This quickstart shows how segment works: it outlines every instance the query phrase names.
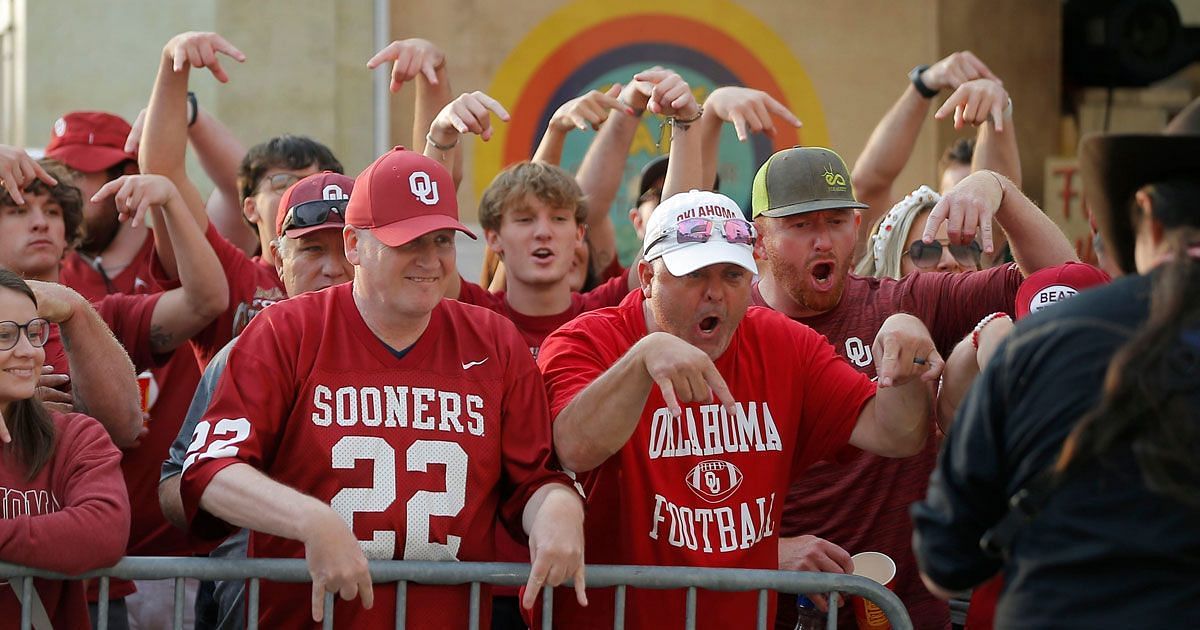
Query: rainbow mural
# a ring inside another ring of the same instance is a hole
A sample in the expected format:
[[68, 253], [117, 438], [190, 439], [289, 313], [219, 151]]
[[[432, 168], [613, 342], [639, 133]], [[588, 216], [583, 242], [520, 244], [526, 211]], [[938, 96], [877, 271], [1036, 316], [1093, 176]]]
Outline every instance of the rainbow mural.
[[[505, 165], [531, 158], [554, 111], [564, 102], [594, 88], [603, 91], [616, 82], [625, 83], [637, 72], [656, 64], [675, 69], [689, 82], [701, 103], [710, 91], [723, 85], [743, 85], [765, 90], [794, 112], [805, 124], [801, 131], [777, 123], [776, 137], [754, 135], [743, 144], [729, 124], [722, 136], [719, 168], [722, 191], [741, 204], [749, 204], [751, 182], [757, 167], [776, 150], [800, 144], [802, 131], [805, 144], [828, 145], [828, 136], [823, 112], [807, 73], [784, 42], [770, 27], [745, 9], [727, 0], [698, 0], [685, 5], [661, 0], [578, 0], [560, 8], [528, 32], [499, 67], [488, 92], [514, 113], [511, 123], [499, 125], [490, 142], [477, 144], [473, 166], [475, 190], [482, 191]], [[637, 240], [625, 215], [633, 200], [636, 175], [647, 161], [666, 152], [668, 146], [659, 144], [661, 119], [647, 112], [636, 135], [626, 164], [624, 186], [610, 210], [618, 230], [622, 260], [628, 265]], [[594, 135], [593, 131], [572, 131], [566, 142], [561, 166], [574, 173]]]

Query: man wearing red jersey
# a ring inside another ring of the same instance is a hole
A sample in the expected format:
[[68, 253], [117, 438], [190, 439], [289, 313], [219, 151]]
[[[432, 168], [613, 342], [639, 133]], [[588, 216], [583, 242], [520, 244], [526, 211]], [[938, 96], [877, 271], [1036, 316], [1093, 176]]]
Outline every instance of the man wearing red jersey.
[[[885, 358], [879, 390], [839, 358], [822, 336], [767, 309], [749, 308], [751, 275], [757, 272], [751, 249], [755, 232], [733, 200], [715, 193], [694, 191], [669, 198], [650, 216], [638, 270], [642, 287], [616, 307], [587, 313], [548, 336], [539, 359], [549, 392], [556, 450], [566, 468], [585, 475], [590, 497], [607, 508], [589, 513], [589, 558], [607, 563], [750, 568], [776, 568], [779, 519], [788, 484], [814, 462], [838, 455], [848, 444], [890, 457], [909, 456], [923, 446], [928, 430], [929, 397], [925, 381], [935, 378], [943, 365], [925, 328], [915, 318], [897, 314], [886, 323], [875, 348]], [[704, 593], [699, 599], [697, 617], [703, 628], [743, 627], [755, 619], [756, 593]], [[627, 627], [650, 628], [662, 620], [683, 618], [683, 591], [629, 593]], [[611, 618], [593, 613], [569, 623], [609, 627]]]
[[[529, 533], [532, 567], [526, 606], [542, 586], [573, 578], [582, 602], [582, 506], [564, 474], [554, 471], [544, 390], [528, 350], [510, 322], [485, 310], [441, 298], [445, 279], [455, 273], [453, 231], [462, 231], [449, 171], [423, 156], [398, 148], [378, 159], [358, 177], [346, 213], [345, 250], [356, 271], [353, 282], [293, 298], [269, 308], [252, 321], [231, 351], [212, 404], [197, 428], [185, 460], [181, 491], [190, 525], [200, 535], [227, 531], [220, 521], [251, 528], [250, 556], [307, 557], [312, 575], [312, 619], [322, 620], [325, 591], [340, 593], [335, 618], [352, 627], [391, 627], [395, 618], [394, 590], [383, 589], [376, 607], [366, 559], [489, 560], [493, 557], [492, 531], [497, 517], [515, 534]], [[465, 623], [468, 593], [463, 587], [409, 586], [408, 624], [435, 627]], [[304, 587], [263, 584], [261, 623], [268, 628], [305, 626]]]

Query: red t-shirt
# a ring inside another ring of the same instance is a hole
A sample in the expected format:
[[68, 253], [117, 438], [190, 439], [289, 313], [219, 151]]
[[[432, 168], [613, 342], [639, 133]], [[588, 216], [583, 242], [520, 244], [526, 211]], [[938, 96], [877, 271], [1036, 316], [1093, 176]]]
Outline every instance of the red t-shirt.
[[550, 333], [583, 313], [602, 308], [618, 305], [629, 292], [627, 275], [623, 274], [609, 280], [587, 293], [572, 292], [570, 307], [559, 314], [544, 316], [533, 316], [522, 314], [511, 307], [506, 298], [506, 291], [490, 292], [477, 284], [462, 280], [458, 301], [483, 307], [498, 313], [511, 320], [526, 341], [533, 356], [536, 360], [542, 342]]
[[[9, 447], [3, 448], [0, 462], [0, 561], [68, 574], [77, 574], [111, 565], [119, 559], [124, 551], [129, 530], [129, 504], [119, 465], [121, 456], [102, 426], [93, 418], [80, 414], [50, 413], [56, 434], [54, 450], [50, 459], [31, 480], [27, 478], [26, 468], [17, 462]], [[35, 580], [34, 586], [55, 628], [90, 628], [82, 581]], [[20, 588], [20, 581], [0, 582], [0, 617], [6, 627], [16, 627], [20, 616], [20, 604], [13, 589]]]
[[100, 272], [77, 252], [72, 251], [64, 258], [60, 267], [60, 282], [74, 289], [91, 302], [96, 302], [109, 293], [146, 293], [153, 292], [152, 286], [153, 282], [149, 272], [151, 260], [155, 250], [153, 237], [148, 232], [142, 245], [128, 265], [112, 277], [108, 277]]
[[[215, 252], [225, 273], [229, 288], [229, 305], [226, 311], [200, 332], [193, 336], [191, 342], [202, 370], [217, 352], [242, 331], [254, 316], [268, 306], [287, 297], [281, 279], [273, 266], [268, 265], [257, 257], [251, 258], [223, 237], [211, 221], [204, 236]], [[174, 288], [180, 286], [178, 279], [172, 280], [167, 278], [161, 262], [155, 253], [152, 265], [152, 275], [157, 284], [166, 288]]]
[[[936, 460], [939, 442], [932, 438], [920, 454], [907, 458], [887, 458], [859, 451], [851, 457], [818, 463], [790, 487], [780, 532], [784, 536], [814, 535], [839, 545], [852, 555], [864, 551], [884, 552], [898, 564], [894, 592], [905, 603], [915, 628], [945, 628], [949, 626], [948, 604], [929, 593], [920, 579], [912, 547], [912, 526], [908, 511], [911, 504], [923, 498]], [[877, 378], [871, 349], [876, 334], [886, 318], [898, 312], [912, 313], [926, 324], [943, 358], [987, 314], [998, 311], [1012, 312], [1015, 296], [1023, 277], [1016, 265], [1006, 265], [978, 272], [957, 274], [916, 272], [900, 280], [849, 276], [840, 304], [824, 314], [797, 320], [823, 335], [853, 367], [872, 379]], [[756, 285], [751, 303], [767, 307]], [[786, 599], [794, 608], [794, 598], [781, 598], [781, 610]], [[780, 613], [781, 626], [789, 617]], [[852, 625], [852, 615], [844, 615]]]
[[[601, 466], [579, 477], [589, 493], [587, 556], [591, 563], [776, 569], [779, 519], [789, 482], [801, 476], [808, 467], [845, 447], [864, 404], [875, 394], [874, 384], [848, 366], [819, 334], [768, 309], [750, 308], [724, 353], [714, 362], [738, 404], [737, 418], [729, 418], [719, 404], [687, 404], [680, 420], [672, 420], [658, 388], [652, 388], [636, 429], [624, 447]], [[538, 362], [545, 377], [552, 417], [556, 417], [577, 395], [624, 356], [647, 333], [641, 292], [633, 292], [617, 307], [585, 314], [547, 337]], [[744, 628], [756, 618], [757, 593], [705, 592], [698, 597], [698, 628]], [[656, 628], [665, 620], [683, 619], [685, 591], [628, 590], [626, 628]], [[556, 605], [556, 621], [563, 627], [611, 627], [613, 617], [600, 597], [591, 598], [592, 605], [583, 610], [574, 605]]]
[[[369, 559], [493, 561], [493, 530], [498, 517], [515, 534], [522, 535], [521, 516], [529, 496], [547, 482], [571, 483], [555, 470], [543, 382], [523, 342], [509, 321], [483, 309], [444, 299], [433, 311], [426, 331], [401, 359], [370, 331], [356, 308], [349, 283], [284, 301], [256, 316], [231, 351], [211, 406], [198, 426], [185, 462], [181, 492], [192, 528], [201, 535], [224, 534], [228, 526], [199, 509], [199, 499], [216, 472], [239, 461], [250, 464], [276, 480], [329, 503], [351, 524]], [[408, 627], [440, 627], [466, 623], [469, 593], [465, 587], [408, 586]], [[261, 627], [310, 627], [310, 585], [262, 584]], [[378, 588], [373, 610], [363, 610], [359, 601], [337, 603], [336, 620], [346, 627], [393, 627], [395, 615], [394, 588]], [[250, 557], [305, 557], [301, 542], [254, 532], [249, 539]]]

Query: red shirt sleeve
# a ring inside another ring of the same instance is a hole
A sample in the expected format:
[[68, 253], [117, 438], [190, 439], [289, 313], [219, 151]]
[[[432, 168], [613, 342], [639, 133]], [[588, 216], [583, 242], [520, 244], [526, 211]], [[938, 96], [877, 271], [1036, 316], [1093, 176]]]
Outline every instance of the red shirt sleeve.
[[631, 271], [627, 269], [622, 273], [606, 281], [592, 290], [581, 295], [584, 306], [583, 311], [588, 311], [606, 307], [618, 306], [624, 298], [630, 291], [628, 284], [628, 276]]
[[798, 346], [798, 357], [805, 357], [795, 362], [807, 375], [799, 381], [804, 383], [802, 422], [807, 431], [797, 451], [795, 474], [799, 474], [816, 462], [843, 454], [863, 407], [877, 393], [875, 384], [836, 353], [833, 347], [822, 335], [806, 328]]
[[1024, 278], [1018, 267], [1012, 263], [980, 271], [954, 274], [916, 272], [904, 278], [896, 288], [901, 311], [914, 314], [926, 324], [937, 347], [943, 356], [949, 356], [949, 352], [985, 315], [1000, 311], [1013, 315], [1016, 293]]
[[62, 505], [59, 510], [35, 515], [26, 514], [0, 519], [0, 560], [60, 573], [77, 574], [114, 564], [123, 554], [128, 541], [130, 522], [130, 508], [124, 479], [120, 467], [121, 455], [97, 420], [81, 414], [53, 414], [57, 434], [54, 454], [38, 476], [49, 474], [53, 498]]
[[614, 278], [626, 276], [630, 270], [623, 267], [618, 256], [614, 252], [614, 256], [610, 264], [600, 273], [600, 279], [602, 282]]
[[188, 522], [196, 535], [203, 538], [219, 538], [237, 529], [200, 509], [200, 499], [211, 480], [222, 469], [236, 463], [246, 463], [260, 470], [267, 468], [278, 446], [279, 433], [295, 401], [296, 342], [289, 344], [288, 339], [299, 336], [291, 333], [289, 323], [284, 317], [271, 318], [267, 316], [254, 318], [230, 351], [225, 370], [219, 381], [210, 406], [197, 425], [186, 452], [181, 480], [181, 494]]
[[110, 329], [129, 355], [137, 372], [164, 365], [171, 355], [170, 353], [158, 354], [153, 352], [151, 341], [153, 313], [163, 292], [151, 294], [109, 294], [93, 305], [102, 319]]

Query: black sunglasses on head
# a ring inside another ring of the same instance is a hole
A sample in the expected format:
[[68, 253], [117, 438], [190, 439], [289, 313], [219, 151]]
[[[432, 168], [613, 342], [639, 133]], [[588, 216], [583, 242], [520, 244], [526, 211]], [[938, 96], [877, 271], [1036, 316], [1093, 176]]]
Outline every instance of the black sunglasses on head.
[[290, 208], [283, 221], [281, 233], [285, 234], [290, 229], [300, 229], [319, 225], [329, 222], [330, 214], [337, 214], [336, 223], [344, 223], [345, 210], [349, 199], [340, 199], [338, 200], [315, 200], [302, 203]]

